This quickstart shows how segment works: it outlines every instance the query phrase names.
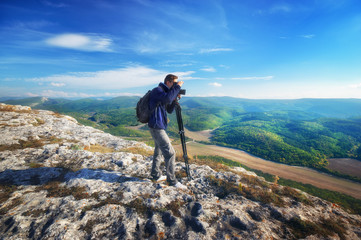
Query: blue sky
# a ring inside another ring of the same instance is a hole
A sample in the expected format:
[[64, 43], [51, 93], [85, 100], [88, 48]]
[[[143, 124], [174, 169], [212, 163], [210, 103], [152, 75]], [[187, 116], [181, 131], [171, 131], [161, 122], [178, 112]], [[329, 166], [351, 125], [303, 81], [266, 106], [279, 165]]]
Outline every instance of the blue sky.
[[28, 97], [35, 96], [77, 98], [92, 97], [114, 97], [124, 95], [141, 95], [164, 79], [166, 74], [173, 73], [186, 82], [183, 86], [189, 96], [227, 96], [256, 99], [333, 98], [361, 98], [361, 0], [209, 0], [171, 0], [117, 0], [63, 0], [0, 0], [0, 97]]

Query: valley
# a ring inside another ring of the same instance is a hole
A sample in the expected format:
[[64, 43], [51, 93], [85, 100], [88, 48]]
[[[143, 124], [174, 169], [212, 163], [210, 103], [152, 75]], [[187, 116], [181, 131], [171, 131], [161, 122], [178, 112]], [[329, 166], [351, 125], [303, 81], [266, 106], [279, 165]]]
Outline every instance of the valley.
[[[284, 100], [258, 100], [221, 97], [184, 97], [181, 102], [183, 119], [188, 143], [189, 155], [215, 155], [239, 162], [250, 168], [278, 176], [284, 179], [288, 179], [322, 188], [340, 192], [361, 199], [360, 190], [361, 181], [359, 164], [361, 159], [361, 99], [306, 99]], [[72, 116], [82, 124], [94, 127], [114, 135], [145, 142], [151, 146], [153, 142], [149, 133], [143, 125], [138, 123], [135, 116], [135, 107], [139, 97], [119, 97], [107, 100], [89, 99], [81, 99], [77, 100], [32, 98], [6, 101], [10, 104], [28, 105], [35, 109], [45, 109]], [[175, 145], [179, 144], [178, 128], [175, 114], [168, 115], [170, 120], [167, 132]], [[355, 159], [351, 161], [341, 161], [333, 159]]]
[[[344, 179], [332, 176], [309, 168], [292, 166], [269, 161], [259, 158], [243, 151], [231, 148], [213, 145], [209, 145], [196, 142], [188, 142], [187, 145], [188, 155], [194, 156], [197, 155], [214, 155], [221, 156], [228, 159], [236, 161], [245, 165], [248, 167], [259, 170], [263, 172], [306, 184], [310, 184], [322, 189], [326, 189], [343, 193], [361, 200], [361, 184]], [[179, 155], [182, 151], [181, 145], [173, 145]]]

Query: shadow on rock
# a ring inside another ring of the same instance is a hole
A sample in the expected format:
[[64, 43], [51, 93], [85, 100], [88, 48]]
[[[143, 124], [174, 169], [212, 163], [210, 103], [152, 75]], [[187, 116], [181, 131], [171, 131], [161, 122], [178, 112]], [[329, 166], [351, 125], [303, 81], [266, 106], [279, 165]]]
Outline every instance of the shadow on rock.
[[0, 172], [0, 184], [21, 185], [42, 185], [47, 183], [51, 181], [57, 181], [64, 182], [73, 179], [77, 178], [82, 179], [90, 179], [101, 180], [105, 182], [115, 183], [118, 182], [120, 183], [129, 181], [134, 182], [144, 182], [144, 180], [134, 177], [125, 176], [118, 172], [113, 172], [105, 170], [95, 169], [82, 169], [78, 171], [74, 172], [63, 168], [42, 167], [40, 168], [35, 168], [20, 170], [14, 170], [10, 169]]

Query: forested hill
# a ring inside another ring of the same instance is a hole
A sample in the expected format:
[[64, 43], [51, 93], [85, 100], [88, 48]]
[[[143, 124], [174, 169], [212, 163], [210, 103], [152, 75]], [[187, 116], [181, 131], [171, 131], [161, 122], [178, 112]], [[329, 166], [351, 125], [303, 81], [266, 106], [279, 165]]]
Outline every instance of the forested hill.
[[182, 99], [182, 106], [191, 108], [204, 107], [218, 107], [222, 108], [224, 107], [242, 110], [245, 112], [254, 112], [277, 111], [301, 111], [309, 113], [318, 114], [325, 117], [331, 117], [342, 118], [356, 116], [361, 116], [361, 99], [305, 99], [283, 100], [264, 99], [264, 100], [233, 98], [229, 97], [206, 97], [202, 98], [186, 98]]
[[[223, 97], [183, 97], [180, 101], [183, 111], [184, 124], [188, 129], [196, 131], [210, 129], [214, 129], [212, 139], [213, 143], [240, 149], [265, 159], [284, 163], [312, 167], [326, 171], [327, 158], [350, 158], [361, 159], [361, 99], [307, 99], [285, 100], [258, 100]], [[126, 127], [139, 125], [135, 117], [135, 107], [139, 97], [119, 97], [107, 100], [85, 99], [76, 100], [60, 99], [49, 99], [41, 97], [7, 101], [5, 103], [27, 105], [35, 109], [46, 109], [74, 116], [81, 123], [93, 126], [115, 135], [139, 137], [145, 137], [149, 136], [147, 131], [130, 129]], [[178, 135], [175, 114], [170, 114], [169, 132], [174, 136]]]
[[[262, 100], [252, 99], [246, 99], [226, 97], [183, 97], [180, 102], [184, 109], [220, 108], [224, 108], [236, 110], [240, 112], [254, 112], [277, 111], [300, 111], [324, 117], [346, 118], [356, 116], [361, 116], [361, 99], [301, 99], [279, 100], [266, 99]], [[119, 97], [106, 100], [98, 100], [93, 98], [89, 98], [77, 100], [59, 99], [51, 99], [40, 97], [3, 101], [10, 104], [30, 105], [34, 108], [52, 108], [58, 110], [71, 112], [72, 111], [94, 111], [115, 109], [132, 107], [134, 108], [139, 97]]]
[[308, 119], [294, 119], [291, 115], [295, 116], [295, 112], [263, 112], [261, 113], [249, 113], [243, 114], [225, 123], [214, 131], [212, 140], [216, 143], [221, 145], [233, 147], [244, 150], [262, 158], [279, 162], [296, 165], [313, 167], [319, 169], [326, 167], [328, 158], [352, 158], [361, 159], [361, 118], [345, 119], [326, 118]]

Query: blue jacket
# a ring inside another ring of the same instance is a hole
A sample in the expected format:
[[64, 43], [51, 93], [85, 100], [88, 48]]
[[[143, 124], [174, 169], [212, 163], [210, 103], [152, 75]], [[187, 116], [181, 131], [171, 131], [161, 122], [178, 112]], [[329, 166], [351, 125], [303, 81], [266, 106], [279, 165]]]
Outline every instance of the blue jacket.
[[149, 103], [149, 107], [152, 111], [154, 109], [151, 114], [148, 122], [148, 126], [152, 128], [161, 129], [166, 129], [168, 124], [167, 113], [172, 113], [176, 104], [175, 100], [181, 88], [179, 85], [175, 84], [170, 89], [163, 83], [159, 83], [158, 87], [154, 88], [151, 92]]

